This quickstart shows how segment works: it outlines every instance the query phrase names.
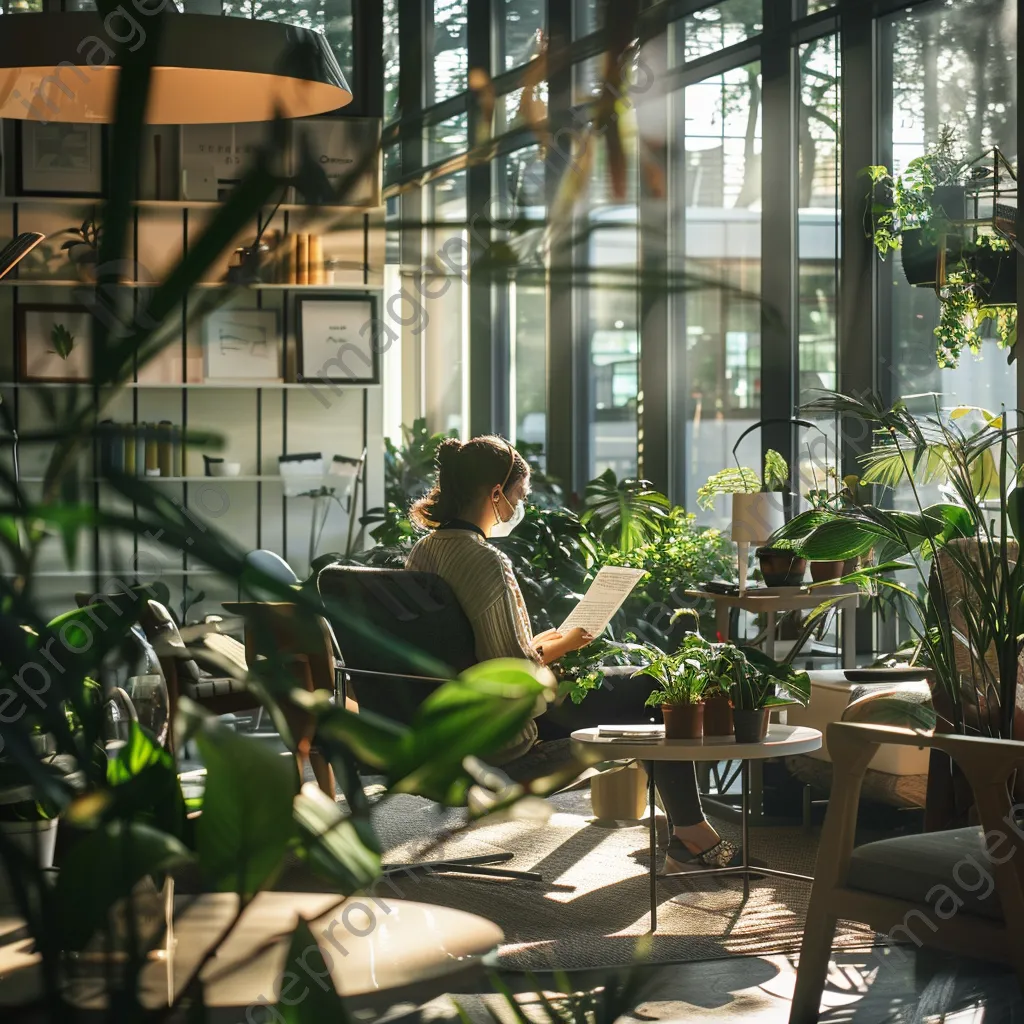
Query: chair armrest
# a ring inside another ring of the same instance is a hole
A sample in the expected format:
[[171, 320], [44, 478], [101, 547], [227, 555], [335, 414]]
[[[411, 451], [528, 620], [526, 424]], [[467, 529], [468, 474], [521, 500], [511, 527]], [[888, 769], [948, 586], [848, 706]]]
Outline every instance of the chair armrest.
[[[845, 885], [854, 844], [861, 785], [869, 763], [883, 743], [943, 750], [958, 762], [973, 791], [982, 829], [988, 835], [994, 833], [1008, 838], [1015, 850], [1024, 850], [1021, 834], [1014, 827], [1010, 836], [1005, 826], [1015, 818], [1008, 787], [1009, 776], [1024, 760], [1024, 743], [987, 737], [934, 734], [897, 727], [844, 722], [829, 724], [827, 731], [828, 750], [833, 762], [833, 785], [820, 843], [815, 877], [825, 889]], [[1000, 875], [1017, 871], [1017, 866], [997, 868]], [[1024, 902], [1018, 908], [1024, 914]]]
[[433, 684], [446, 683], [452, 680], [448, 677], [437, 677], [423, 676], [398, 672], [384, 672], [372, 670], [355, 668], [345, 665], [339, 665], [337, 670], [351, 676], [364, 676], [376, 678], [398, 679]]
[[989, 737], [934, 733], [900, 727], [846, 722], [835, 722], [828, 725], [826, 739], [829, 754], [834, 764], [862, 778], [870, 761], [881, 744], [891, 744], [943, 751], [956, 760], [969, 778], [980, 770], [987, 776], [998, 776], [1005, 778], [1024, 761], [1024, 742]]

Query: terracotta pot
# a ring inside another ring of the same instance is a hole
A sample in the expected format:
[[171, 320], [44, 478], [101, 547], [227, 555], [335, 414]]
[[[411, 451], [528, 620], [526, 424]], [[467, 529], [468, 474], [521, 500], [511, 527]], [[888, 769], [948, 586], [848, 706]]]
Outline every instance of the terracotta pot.
[[759, 548], [756, 553], [759, 560], [762, 577], [767, 586], [797, 586], [803, 581], [807, 563], [806, 559], [789, 550], [783, 549]]
[[757, 711], [734, 709], [733, 713], [735, 728], [736, 743], [754, 743], [761, 742], [766, 738], [769, 721], [769, 709], [765, 708]]
[[612, 821], [639, 820], [643, 818], [647, 803], [647, 774], [636, 761], [627, 765], [597, 774], [591, 780], [591, 801], [595, 818]]
[[661, 708], [665, 727], [665, 735], [667, 739], [702, 739], [704, 734], [703, 727], [704, 704], [694, 704], [672, 705], [661, 704]]
[[810, 568], [811, 577], [814, 582], [823, 582], [840, 578], [841, 576], [845, 574], [844, 567], [846, 563], [841, 560], [831, 560], [827, 561], [810, 561]]
[[733, 713], [729, 697], [723, 694], [719, 694], [706, 700], [704, 704], [704, 736], [727, 736], [732, 735], [734, 731]]

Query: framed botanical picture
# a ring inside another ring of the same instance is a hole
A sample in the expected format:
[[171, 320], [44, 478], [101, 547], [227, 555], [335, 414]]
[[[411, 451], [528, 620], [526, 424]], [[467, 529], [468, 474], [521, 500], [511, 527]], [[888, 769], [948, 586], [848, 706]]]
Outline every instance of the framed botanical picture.
[[92, 318], [89, 312], [80, 306], [58, 306], [25, 305], [17, 307], [16, 320], [20, 379], [27, 381], [60, 382], [88, 382], [91, 377], [91, 342]]
[[77, 196], [98, 196], [102, 194], [104, 161], [104, 133], [101, 125], [50, 122], [45, 124], [29, 119], [18, 121], [20, 144], [20, 159], [17, 166], [17, 191], [24, 195]]
[[282, 381], [282, 351], [278, 311], [271, 309], [219, 309], [208, 316], [204, 322], [205, 377], [209, 380], [266, 381]]
[[301, 296], [298, 302], [298, 370], [302, 380], [356, 384], [380, 384], [380, 326], [377, 295], [371, 294], [335, 294], [326, 296]]

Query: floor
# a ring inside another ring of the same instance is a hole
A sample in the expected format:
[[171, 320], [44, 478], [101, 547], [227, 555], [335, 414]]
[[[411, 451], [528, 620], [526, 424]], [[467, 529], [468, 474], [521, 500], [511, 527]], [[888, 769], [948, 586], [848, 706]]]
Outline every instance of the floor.
[[[933, 953], [910, 951], [878, 957], [869, 949], [839, 954], [832, 968], [820, 1024], [923, 1024], [940, 1021], [950, 1024], [1013, 1024], [1024, 1021], [1024, 998], [1012, 973], [999, 967], [957, 960]], [[632, 1010], [605, 1019], [625, 1021], [694, 1021], [735, 1024], [786, 1024], [795, 977], [792, 959], [781, 956], [733, 957], [720, 960], [656, 966], [645, 970], [643, 980], [649, 986]], [[494, 1024], [489, 1009], [504, 1024], [512, 1024], [515, 1016], [502, 996], [483, 995], [484, 985], [477, 991], [442, 997], [423, 1007], [415, 1017], [434, 1024], [458, 1020], [456, 1001], [473, 1024]], [[562, 990], [551, 974], [505, 976], [526, 1018], [543, 1023], [550, 1020], [536, 994], [539, 986], [549, 999]], [[607, 972], [572, 972], [570, 985], [580, 992], [610, 983]]]

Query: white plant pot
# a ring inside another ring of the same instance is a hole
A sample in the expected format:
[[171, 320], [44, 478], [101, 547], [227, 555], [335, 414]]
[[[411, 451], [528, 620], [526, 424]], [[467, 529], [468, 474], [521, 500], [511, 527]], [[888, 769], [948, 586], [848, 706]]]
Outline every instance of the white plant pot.
[[3, 832], [7, 839], [28, 856], [32, 857], [38, 855], [38, 865], [42, 868], [50, 868], [53, 864], [57, 832], [58, 818], [44, 820], [24, 821], [0, 821], [0, 832]]
[[[39, 821], [0, 821], [0, 830], [6, 839], [29, 857], [38, 857], [37, 864], [42, 868], [52, 868], [56, 841], [58, 818]], [[0, 915], [15, 912], [17, 904], [9, 877], [2, 859], [0, 859]]]
[[757, 492], [755, 493], [733, 493], [732, 498], [732, 537], [733, 541], [762, 544], [778, 529], [784, 525], [783, 492]]
[[748, 549], [750, 544], [761, 545], [785, 522], [782, 492], [765, 492], [745, 493], [737, 492], [732, 495], [732, 540], [737, 543], [739, 587], [742, 592], [746, 586]]

